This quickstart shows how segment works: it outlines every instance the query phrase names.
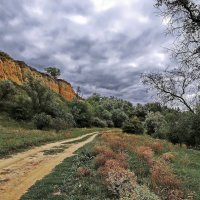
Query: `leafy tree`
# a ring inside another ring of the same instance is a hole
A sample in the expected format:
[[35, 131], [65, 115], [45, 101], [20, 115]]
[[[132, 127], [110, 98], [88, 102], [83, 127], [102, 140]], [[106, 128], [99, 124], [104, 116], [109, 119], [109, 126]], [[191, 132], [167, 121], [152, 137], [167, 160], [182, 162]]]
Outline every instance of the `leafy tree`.
[[10, 113], [11, 117], [12, 117], [18, 120], [30, 120], [32, 118], [33, 114], [33, 110], [31, 98], [26, 95], [21, 94], [17, 96], [16, 95], [15, 101], [12, 106]]
[[78, 127], [90, 127], [91, 125], [92, 116], [93, 116], [91, 105], [86, 102], [85, 102], [82, 100], [75, 100], [71, 102], [71, 111], [74, 117], [74, 119]]
[[112, 120], [114, 124], [114, 126], [119, 128], [122, 127], [124, 122], [128, 120], [128, 116], [121, 110], [119, 109], [115, 109], [112, 113]]
[[93, 117], [95, 118], [92, 118], [92, 123], [91, 121], [92, 126], [96, 127], [100, 127], [103, 128], [107, 126], [106, 122], [102, 120], [97, 117]]
[[16, 88], [14, 84], [12, 84], [14, 83], [8, 80], [4, 80], [6, 81], [1, 81], [0, 84], [0, 101], [7, 100], [11, 100], [11, 99], [16, 92]]
[[142, 122], [138, 119], [140, 118], [135, 117], [131, 119], [132, 120], [127, 121], [124, 123], [122, 128], [123, 132], [137, 134], [143, 134], [144, 130]]
[[48, 89], [47, 87], [42, 84], [37, 80], [33, 78], [30, 76], [28, 76], [28, 80], [23, 86], [23, 88], [31, 99], [34, 112], [37, 113], [46, 112], [51, 106], [54, 101], [54, 99], [53, 92]]
[[46, 70], [45, 71], [51, 76], [55, 79], [59, 78], [57, 77], [60, 76], [61, 72], [60, 69], [59, 69], [55, 67], [48, 67], [44, 69]]
[[36, 114], [33, 119], [35, 126], [39, 129], [41, 129], [50, 128], [52, 123], [52, 118], [51, 116], [46, 114], [47, 113], [39, 113], [41, 114]]
[[164, 125], [162, 124], [166, 124], [166, 122], [164, 116], [159, 112], [157, 112], [155, 113], [151, 112], [147, 114], [146, 119], [144, 125], [147, 131], [147, 134], [152, 135], [159, 131], [159, 129]]

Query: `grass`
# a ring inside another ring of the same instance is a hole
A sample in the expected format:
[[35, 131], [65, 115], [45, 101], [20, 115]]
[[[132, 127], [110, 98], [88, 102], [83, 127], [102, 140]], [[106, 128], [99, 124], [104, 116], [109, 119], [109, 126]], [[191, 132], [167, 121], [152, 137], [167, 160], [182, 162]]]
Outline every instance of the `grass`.
[[[164, 200], [168, 199], [179, 200], [177, 199], [200, 200], [200, 151], [192, 150], [185, 147], [176, 146], [166, 141], [154, 139], [146, 135], [129, 135], [123, 134], [118, 131], [113, 131], [110, 133], [105, 133], [101, 136], [97, 137], [94, 142], [88, 144], [79, 150], [75, 156], [64, 160], [63, 163], [59, 164], [50, 174], [30, 188], [28, 192], [22, 197], [22, 200], [42, 199], [77, 200], [101, 200], [124, 199], [129, 200], [134, 198], [138, 200], [145, 199], [151, 200], [160, 199]], [[128, 195], [136, 195], [137, 198], [131, 196], [123, 198], [129, 190]], [[124, 187], [128, 187], [128, 190], [124, 193]]]
[[56, 132], [52, 130], [46, 131], [39, 130], [35, 130], [32, 124], [30, 123], [21, 122], [17, 122], [9, 118], [8, 116], [1, 114], [0, 117], [0, 158], [3, 158], [13, 154], [19, 152], [23, 151], [32, 147], [41, 145], [50, 142], [73, 138], [92, 132], [105, 130], [107, 129], [95, 128], [77, 128], [64, 131]]
[[45, 150], [43, 151], [43, 155], [54, 155], [60, 153], [61, 153], [68, 147], [66, 146], [62, 146], [60, 147], [52, 148], [48, 150]]
[[190, 193], [194, 195], [194, 199], [197, 200], [199, 200], [200, 198], [200, 151], [193, 150], [180, 148], [177, 152], [176, 150], [176, 158], [173, 163], [173, 167], [178, 176], [184, 181], [184, 186], [186, 190]]
[[[31, 200], [35, 199], [40, 200], [44, 199], [53, 200], [66, 200], [64, 199], [71, 200], [93, 200], [112, 199], [108, 193], [105, 186], [102, 182], [102, 180], [93, 169], [94, 167], [92, 160], [92, 156], [90, 152], [92, 147], [94, 146], [95, 142], [91, 142], [93, 143], [88, 144], [76, 152], [77, 154], [76, 156], [66, 159], [59, 165], [53, 170], [53, 172], [48, 175], [43, 179], [39, 181], [33, 186], [29, 190], [20, 200]], [[90, 175], [84, 176], [77, 173], [78, 169], [83, 166], [88, 169], [92, 171]]]

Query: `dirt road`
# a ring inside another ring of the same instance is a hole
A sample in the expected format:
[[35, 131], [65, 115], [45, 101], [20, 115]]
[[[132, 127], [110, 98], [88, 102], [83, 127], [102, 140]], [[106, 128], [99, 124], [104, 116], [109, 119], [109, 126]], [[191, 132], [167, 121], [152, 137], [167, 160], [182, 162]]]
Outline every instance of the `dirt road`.
[[[86, 144], [90, 142], [95, 138], [98, 133], [97, 132], [88, 134], [75, 138], [48, 144], [35, 148], [25, 152], [14, 155], [12, 158], [4, 159], [0, 159], [0, 200], [18, 200], [27, 190], [31, 186], [38, 180], [42, 179], [45, 176], [51, 172], [54, 167], [60, 163], [66, 158], [72, 156], [75, 151]], [[85, 140], [80, 142], [77, 141], [87, 136], [91, 136]], [[68, 144], [65, 142], [76, 142]], [[59, 154], [57, 150], [60, 150]]]

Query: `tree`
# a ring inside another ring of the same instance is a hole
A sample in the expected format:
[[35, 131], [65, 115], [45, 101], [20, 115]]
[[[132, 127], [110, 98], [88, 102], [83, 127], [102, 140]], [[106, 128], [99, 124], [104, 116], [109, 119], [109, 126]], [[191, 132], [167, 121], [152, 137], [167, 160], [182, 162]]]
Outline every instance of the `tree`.
[[161, 100], [165, 103], [180, 103], [186, 107], [190, 112], [194, 113], [194, 106], [199, 100], [200, 84], [199, 86], [200, 78], [200, 5], [195, 2], [191, 0], [157, 0], [157, 2], [155, 5], [160, 11], [161, 15], [168, 20], [168, 33], [172, 33], [175, 37], [175, 41], [173, 46], [171, 49], [171, 54], [176, 62], [176, 68], [175, 68], [161, 72], [145, 74], [143, 76], [143, 83], [147, 85], [152, 89], [155, 89], [157, 93]]
[[115, 109], [112, 113], [112, 120], [114, 124], [114, 126], [120, 128], [122, 127], [124, 122], [128, 120], [128, 116], [121, 110], [119, 109]]
[[194, 109], [193, 108], [199, 100], [200, 85], [199, 83], [200, 77], [193, 70], [187, 71], [184, 69], [174, 69], [170, 71], [166, 71], [159, 73], [153, 73], [143, 74], [143, 83], [148, 86], [151, 90], [152, 89], [156, 91], [157, 95], [163, 103], [168, 103], [175, 104], [180, 103], [186, 107], [190, 112], [194, 113]]
[[135, 134], [143, 134], [144, 130], [142, 122], [138, 119], [140, 118], [135, 117], [134, 116], [131, 120], [127, 121], [124, 123], [122, 128], [123, 132]]
[[160, 14], [168, 21], [168, 33], [172, 33], [176, 37], [174, 45], [172, 49], [173, 55], [180, 64], [183, 65], [194, 68], [199, 72], [200, 50], [200, 4], [193, 0], [157, 0], [157, 3], [154, 5], [160, 10]]
[[45, 70], [49, 75], [55, 79], [59, 78], [57, 77], [60, 76], [61, 72], [59, 71], [61, 70], [55, 67], [48, 67], [46, 68], [45, 69]]

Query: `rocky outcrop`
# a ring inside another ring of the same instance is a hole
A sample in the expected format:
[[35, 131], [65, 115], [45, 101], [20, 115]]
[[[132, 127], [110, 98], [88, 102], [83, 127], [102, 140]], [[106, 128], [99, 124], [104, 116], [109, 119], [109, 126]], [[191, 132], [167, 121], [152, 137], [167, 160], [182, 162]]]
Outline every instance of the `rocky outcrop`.
[[72, 100], [76, 95], [76, 94], [72, 87], [70, 83], [69, 83], [64, 80], [58, 79], [54, 79], [50, 76], [44, 73], [40, 72], [24, 63], [23, 61], [16, 61], [6, 54], [2, 52], [0, 52], [0, 80], [10, 80], [14, 82], [19, 85], [22, 85], [26, 80], [27, 74], [29, 74], [40, 81], [50, 89], [55, 92], [59, 94], [68, 100]]

